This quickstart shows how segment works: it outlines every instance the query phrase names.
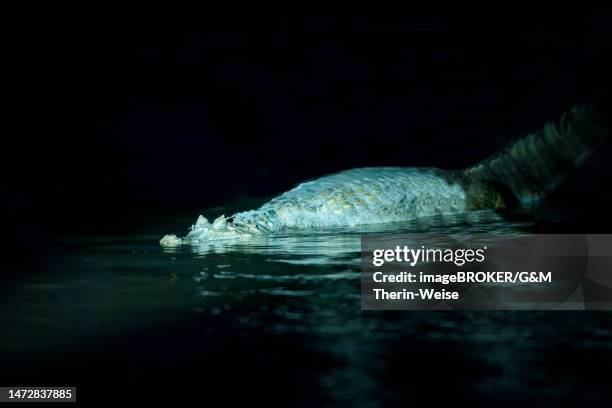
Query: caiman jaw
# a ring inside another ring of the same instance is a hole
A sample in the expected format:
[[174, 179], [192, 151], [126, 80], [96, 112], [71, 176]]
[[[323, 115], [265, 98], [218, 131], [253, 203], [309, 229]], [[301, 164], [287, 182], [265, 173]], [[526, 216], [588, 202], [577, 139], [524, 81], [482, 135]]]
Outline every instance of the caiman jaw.
[[173, 234], [164, 236], [160, 241], [160, 245], [171, 247], [180, 245], [184, 243], [202, 243], [210, 241], [235, 240], [251, 236], [260, 232], [256, 227], [245, 223], [235, 222], [233, 217], [227, 218], [223, 215], [214, 220], [212, 225], [204, 216], [200, 215], [195, 225], [193, 225], [190, 232], [182, 239]]

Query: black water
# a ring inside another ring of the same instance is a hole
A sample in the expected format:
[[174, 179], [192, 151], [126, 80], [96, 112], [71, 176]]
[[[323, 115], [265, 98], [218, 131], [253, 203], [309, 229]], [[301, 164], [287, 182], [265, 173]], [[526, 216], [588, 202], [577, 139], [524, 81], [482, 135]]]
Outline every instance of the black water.
[[[220, 398], [224, 401], [251, 400], [304, 405], [320, 404], [377, 406], [394, 401], [403, 405], [446, 402], [512, 406], [528, 399], [530, 405], [551, 406], [600, 404], [611, 395], [612, 337], [612, 315], [604, 312], [363, 312], [360, 308], [360, 234], [376, 232], [485, 232], [511, 234], [534, 230], [534, 219], [505, 220], [492, 216], [432, 220], [348, 230], [291, 231], [241, 243], [165, 249], [157, 245], [158, 235], [142, 234], [116, 236], [63, 238], [57, 241], [43, 268], [12, 278], [0, 301], [2, 384], [77, 385], [79, 401], [198, 399], [205, 402]], [[168, 218], [167, 228], [185, 227], [194, 220], [193, 213]]]

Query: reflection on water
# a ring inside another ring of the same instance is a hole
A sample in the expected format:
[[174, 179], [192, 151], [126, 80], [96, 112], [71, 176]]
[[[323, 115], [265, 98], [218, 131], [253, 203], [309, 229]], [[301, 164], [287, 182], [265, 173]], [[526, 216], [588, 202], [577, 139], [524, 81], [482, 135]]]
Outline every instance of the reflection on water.
[[[459, 400], [475, 393], [487, 402], [504, 395], [508, 402], [518, 395], [530, 396], [536, 402], [545, 398], [568, 398], [585, 390], [587, 401], [608, 392], [598, 371], [589, 365], [595, 358], [601, 368], [612, 362], [612, 320], [608, 314], [524, 312], [361, 312], [359, 299], [360, 241], [361, 234], [421, 232], [452, 234], [481, 232], [518, 235], [532, 226], [530, 221], [505, 221], [490, 212], [451, 218], [435, 218], [391, 225], [379, 225], [347, 230], [339, 229], [288, 231], [236, 243], [219, 242], [195, 247], [161, 248], [157, 236], [65, 240], [46, 269], [22, 277], [5, 290], [0, 316], [3, 327], [12, 328], [0, 340], [0, 349], [22, 358], [33, 351], [75, 353], [73, 367], [81, 354], [111, 348], [113, 355], [136, 356], [144, 345], [155, 345], [154, 360], [208, 365], [219, 370], [230, 361], [241, 360], [243, 365], [271, 377], [311, 402], [388, 402], [413, 398], [415, 392], [440, 392], [433, 386], [441, 381], [448, 384]], [[300, 365], [299, 380], [294, 383], [286, 374], [296, 369], [295, 364]], [[247, 372], [232, 372], [238, 379]], [[258, 383], [255, 375], [247, 381]], [[582, 369], [580, 379], [574, 372]]]
[[163, 247], [164, 252], [171, 253], [179, 253], [183, 251], [189, 251], [204, 256], [214, 253], [226, 253], [235, 252], [255, 254], [270, 254], [276, 256], [286, 254], [292, 257], [304, 257], [300, 260], [292, 259], [287, 262], [296, 262], [304, 264], [327, 264], [337, 262], [336, 258], [340, 258], [343, 264], [346, 260], [347, 254], [355, 254], [360, 252], [360, 237], [365, 234], [393, 234], [410, 233], [451, 234], [474, 234], [482, 232], [493, 232], [502, 234], [517, 233], [521, 228], [529, 225], [527, 221], [508, 223], [495, 213], [490, 211], [481, 211], [467, 214], [430, 217], [398, 223], [366, 225], [347, 228], [341, 227], [310, 229], [294, 229], [272, 234], [256, 235], [250, 238], [237, 241], [215, 241], [192, 245], [185, 245], [181, 247]]

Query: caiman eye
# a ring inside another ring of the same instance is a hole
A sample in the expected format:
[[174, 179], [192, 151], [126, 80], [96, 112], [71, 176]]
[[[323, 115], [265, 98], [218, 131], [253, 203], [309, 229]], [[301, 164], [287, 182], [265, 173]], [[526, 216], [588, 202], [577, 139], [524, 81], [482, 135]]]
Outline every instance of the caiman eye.
[[226, 220], [228, 222], [226, 223], [232, 224], [234, 221], [234, 217], [231, 217]]

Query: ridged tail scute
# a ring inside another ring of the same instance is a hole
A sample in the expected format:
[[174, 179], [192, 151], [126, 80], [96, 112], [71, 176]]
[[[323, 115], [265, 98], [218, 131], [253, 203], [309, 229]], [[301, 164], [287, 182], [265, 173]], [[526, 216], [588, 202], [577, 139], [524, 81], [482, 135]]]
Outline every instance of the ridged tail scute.
[[593, 107], [589, 105], [575, 106], [571, 111], [564, 114], [559, 122], [545, 124], [543, 128], [518, 140], [491, 157], [465, 170], [463, 175], [467, 181], [473, 185], [504, 185], [522, 205], [532, 205], [547, 195], [560, 185], [570, 173], [585, 162], [594, 150], [607, 136], [608, 130], [602, 121], [598, 119]]

